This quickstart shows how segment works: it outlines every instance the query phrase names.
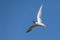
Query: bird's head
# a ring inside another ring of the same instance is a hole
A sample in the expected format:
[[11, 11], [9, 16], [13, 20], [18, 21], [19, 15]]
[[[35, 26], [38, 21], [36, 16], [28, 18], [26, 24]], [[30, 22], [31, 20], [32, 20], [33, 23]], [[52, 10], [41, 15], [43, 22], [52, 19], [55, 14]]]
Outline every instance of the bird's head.
[[32, 22], [35, 24], [35, 21]]

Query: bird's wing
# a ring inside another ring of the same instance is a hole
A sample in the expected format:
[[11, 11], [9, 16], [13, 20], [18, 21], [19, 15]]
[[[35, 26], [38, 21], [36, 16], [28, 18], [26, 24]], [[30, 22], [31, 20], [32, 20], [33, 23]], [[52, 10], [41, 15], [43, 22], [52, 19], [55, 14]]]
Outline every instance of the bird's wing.
[[34, 25], [30, 27], [26, 32], [30, 32], [31, 30], [37, 26], [38, 25]]
[[43, 5], [42, 4], [38, 12], [37, 17], [37, 21], [41, 23], [41, 17]]

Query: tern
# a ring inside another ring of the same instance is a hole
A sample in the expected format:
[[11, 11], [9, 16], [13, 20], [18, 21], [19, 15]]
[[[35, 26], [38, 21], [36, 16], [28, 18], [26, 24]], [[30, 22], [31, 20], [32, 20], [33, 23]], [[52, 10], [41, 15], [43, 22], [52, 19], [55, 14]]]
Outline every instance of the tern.
[[42, 16], [42, 11], [43, 5], [41, 5], [37, 15], [37, 22], [33, 21], [34, 25], [33, 25], [25, 32], [29, 32], [34, 28], [38, 26], [43, 27], [44, 27], [45, 30], [46, 28], [46, 26], [43, 22], [42, 24], [41, 14]]

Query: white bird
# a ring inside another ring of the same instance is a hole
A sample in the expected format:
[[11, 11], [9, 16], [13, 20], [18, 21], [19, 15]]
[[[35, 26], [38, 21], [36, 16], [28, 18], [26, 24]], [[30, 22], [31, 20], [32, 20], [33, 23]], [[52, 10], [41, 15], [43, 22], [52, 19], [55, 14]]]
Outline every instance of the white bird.
[[37, 17], [37, 22], [33, 21], [34, 25], [29, 28], [26, 32], [30, 32], [33, 28], [38, 27], [36, 26], [44, 27], [45, 30], [46, 26], [46, 25], [42, 23], [42, 21], [41, 17], [43, 5], [42, 4], [38, 12]]

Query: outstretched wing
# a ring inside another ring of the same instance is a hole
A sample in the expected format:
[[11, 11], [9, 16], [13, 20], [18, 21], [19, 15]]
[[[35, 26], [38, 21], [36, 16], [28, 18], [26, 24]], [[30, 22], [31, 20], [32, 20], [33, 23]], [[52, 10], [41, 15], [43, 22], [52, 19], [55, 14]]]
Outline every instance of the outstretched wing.
[[37, 26], [38, 25], [34, 25], [30, 27], [26, 32], [30, 32], [31, 30]]
[[37, 16], [37, 20], [40, 24], [41, 22], [41, 17], [43, 5], [42, 4], [38, 12]]

